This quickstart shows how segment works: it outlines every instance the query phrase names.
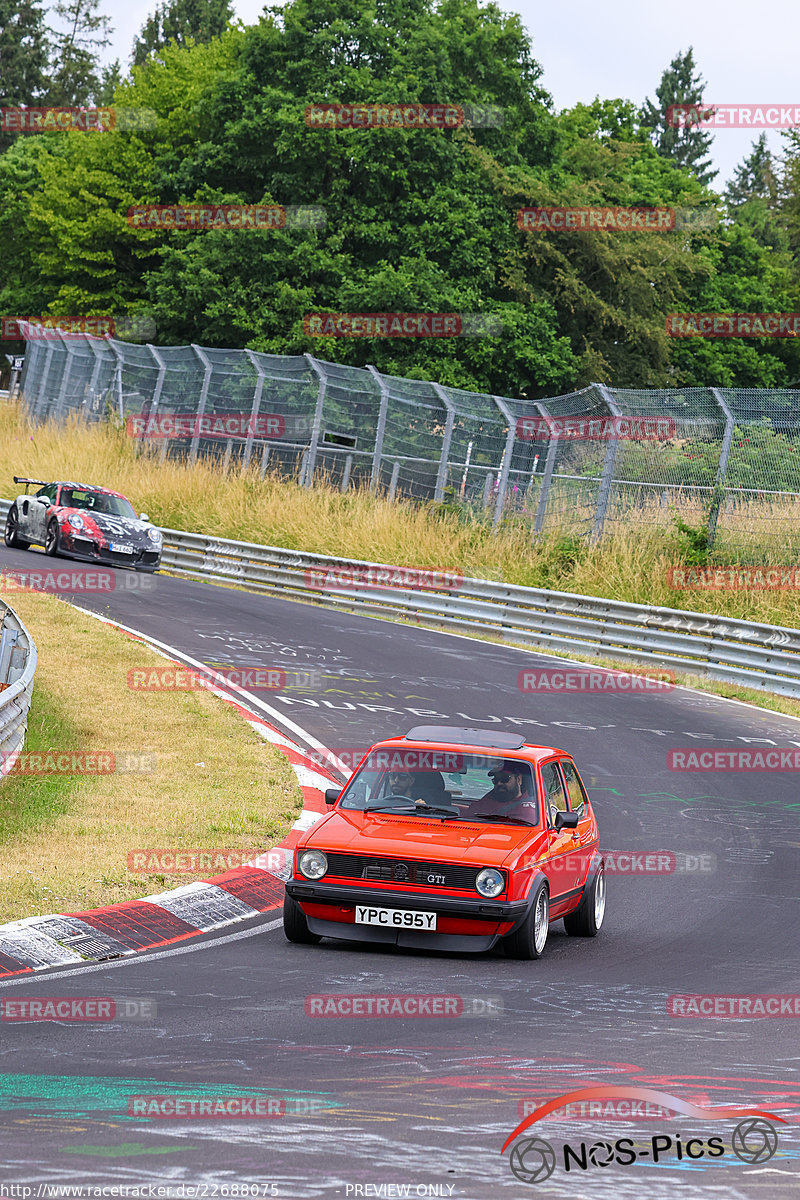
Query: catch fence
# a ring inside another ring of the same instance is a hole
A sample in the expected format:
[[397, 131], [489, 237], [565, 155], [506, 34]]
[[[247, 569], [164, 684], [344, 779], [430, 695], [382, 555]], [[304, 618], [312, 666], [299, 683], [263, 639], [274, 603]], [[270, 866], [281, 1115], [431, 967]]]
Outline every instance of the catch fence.
[[325, 361], [310, 356], [277, 356], [242, 350], [142, 345], [83, 334], [37, 333], [23, 326], [29, 336], [21, 384], [22, 399], [35, 419], [61, 418], [76, 410], [90, 420], [121, 420], [140, 446], [163, 459], [213, 457], [229, 470], [276, 471], [309, 487], [324, 479], [343, 489], [364, 485], [393, 499], [444, 502], [467, 509], [496, 528], [505, 520], [526, 522], [533, 532], [597, 538], [624, 527], [671, 524], [676, 514], [696, 528], [705, 527], [719, 550], [774, 546], [777, 538], [788, 554], [800, 552], [800, 406], [796, 390], [723, 388], [633, 389], [591, 384], [574, 392], [537, 401], [477, 393]]

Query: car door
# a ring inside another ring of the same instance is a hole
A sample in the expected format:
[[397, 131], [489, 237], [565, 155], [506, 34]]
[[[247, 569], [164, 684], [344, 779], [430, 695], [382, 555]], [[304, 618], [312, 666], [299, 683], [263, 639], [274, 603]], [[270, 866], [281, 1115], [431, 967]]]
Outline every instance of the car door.
[[577, 836], [577, 843], [575, 850], [579, 860], [578, 883], [582, 883], [585, 879], [591, 857], [596, 847], [596, 833], [588, 798], [577, 770], [572, 760], [564, 757], [559, 762], [566, 789], [570, 810], [578, 813], [579, 819], [575, 832]]
[[25, 536], [28, 540], [44, 545], [48, 507], [56, 500], [57, 484], [52, 484], [42, 488], [31, 498], [27, 506], [27, 518], [26, 525], [28, 531]]
[[576, 889], [580, 886], [579, 836], [577, 830], [569, 828], [555, 829], [556, 813], [570, 811], [568, 795], [558, 761], [554, 759], [541, 765], [541, 770], [548, 841], [548, 861], [545, 872], [550, 883], [551, 914], [562, 903], [566, 905], [573, 901]]

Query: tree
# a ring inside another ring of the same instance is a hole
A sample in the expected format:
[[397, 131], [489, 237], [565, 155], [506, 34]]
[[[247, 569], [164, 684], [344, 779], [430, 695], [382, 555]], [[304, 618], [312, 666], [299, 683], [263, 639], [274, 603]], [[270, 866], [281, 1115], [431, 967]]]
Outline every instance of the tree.
[[97, 12], [99, 0], [57, 0], [55, 11], [64, 28], [50, 31], [54, 35], [53, 50], [53, 62], [47, 100], [54, 106], [69, 106], [90, 104], [99, 100], [108, 91], [108, 74], [100, 67], [99, 52], [109, 43], [112, 30], [109, 18]]
[[712, 111], [703, 107], [703, 92], [706, 85], [697, 70], [691, 45], [686, 53], [679, 53], [663, 73], [656, 95], [658, 104], [646, 99], [640, 113], [641, 126], [650, 131], [651, 140], [659, 154], [672, 159], [679, 165], [689, 168], [701, 183], [710, 183], [719, 172], [712, 169], [709, 152], [713, 137], [691, 122], [681, 122], [671, 110], [675, 106], [690, 106], [704, 114]]
[[[16, 107], [22, 105], [35, 105], [44, 95], [47, 84], [46, 74], [48, 55], [47, 31], [41, 6], [33, 0], [0, 0], [0, 107]], [[0, 150], [7, 148], [17, 135], [10, 133], [0, 133]]]
[[233, 17], [232, 0], [171, 0], [171, 2], [159, 4], [152, 15], [146, 21], [134, 43], [133, 54], [133, 65], [141, 65], [172, 41], [185, 46], [191, 39], [196, 43], [205, 43], [222, 34]]
[[725, 197], [730, 207], [735, 209], [755, 198], [774, 201], [777, 193], [777, 184], [776, 173], [771, 152], [768, 147], [766, 133], [762, 133], [753, 144], [751, 151], [736, 168], [732, 180], [728, 183], [725, 193]]

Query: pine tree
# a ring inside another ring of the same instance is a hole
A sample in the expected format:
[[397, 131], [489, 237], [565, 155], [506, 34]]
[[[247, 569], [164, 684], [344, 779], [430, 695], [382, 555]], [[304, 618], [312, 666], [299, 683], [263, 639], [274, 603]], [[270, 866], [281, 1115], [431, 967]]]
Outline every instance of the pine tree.
[[706, 84], [698, 73], [691, 45], [686, 53], [679, 52], [662, 75], [660, 85], [656, 90], [657, 104], [647, 98], [640, 112], [640, 122], [643, 128], [650, 130], [651, 140], [658, 153], [691, 170], [702, 184], [709, 184], [718, 173], [712, 166], [709, 151], [713, 140], [712, 135], [690, 123], [680, 123], [670, 111], [675, 106], [691, 106], [703, 113], [712, 111], [703, 107], [703, 92]]
[[753, 199], [761, 199], [773, 202], [777, 194], [777, 180], [772, 154], [768, 147], [766, 133], [762, 133], [753, 144], [751, 151], [737, 168], [725, 191], [725, 196], [731, 208], [736, 208]]
[[173, 41], [182, 46], [190, 39], [198, 43], [206, 43], [223, 32], [233, 17], [233, 6], [231, 0], [171, 0], [171, 3], [158, 4], [152, 15], [148, 18], [134, 43], [133, 60], [134, 65], [141, 65], [153, 54]]
[[109, 18], [96, 12], [100, 0], [58, 0], [54, 10], [65, 26], [64, 30], [53, 30], [53, 61], [48, 98], [49, 103], [59, 106], [84, 105], [99, 102], [107, 91], [108, 71], [100, 67], [99, 52], [109, 43], [112, 30]]
[[35, 0], [0, 0], [0, 105], [6, 107], [36, 104], [45, 92], [48, 47], [47, 32], [41, 7]]

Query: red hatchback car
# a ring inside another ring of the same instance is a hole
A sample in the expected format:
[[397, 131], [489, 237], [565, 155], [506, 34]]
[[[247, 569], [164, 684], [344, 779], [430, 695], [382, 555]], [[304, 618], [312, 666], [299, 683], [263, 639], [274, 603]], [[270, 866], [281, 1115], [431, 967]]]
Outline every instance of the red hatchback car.
[[599, 932], [605, 912], [605, 878], [594, 811], [571, 755], [559, 749], [530, 744], [515, 733], [442, 726], [413, 728], [407, 735], [379, 742], [368, 751], [345, 787], [325, 792], [332, 810], [302, 835], [294, 853], [293, 872], [286, 884], [283, 929], [291, 942], [314, 943], [324, 937], [458, 951], [486, 951], [500, 940], [509, 957], [535, 959], [544, 951], [550, 923], [562, 918], [569, 935], [591, 937]]

